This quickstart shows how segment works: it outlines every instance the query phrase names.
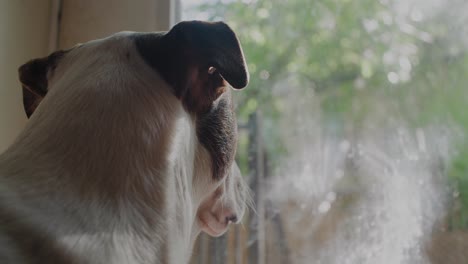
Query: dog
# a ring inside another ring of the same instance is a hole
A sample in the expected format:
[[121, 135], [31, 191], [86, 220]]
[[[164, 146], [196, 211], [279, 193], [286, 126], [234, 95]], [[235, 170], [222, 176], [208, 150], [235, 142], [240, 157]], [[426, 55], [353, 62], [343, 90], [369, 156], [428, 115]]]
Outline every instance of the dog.
[[203, 232], [216, 237], [226, 232], [230, 223], [238, 223], [244, 214], [248, 190], [235, 161], [237, 138], [237, 127], [231, 89], [239, 90], [247, 86], [249, 79], [248, 69], [239, 40], [230, 27], [222, 22], [185, 21], [176, 25], [168, 32], [147, 33], [121, 32], [106, 38], [77, 45], [68, 50], [54, 52], [48, 57], [32, 60], [19, 68], [19, 78], [23, 87], [23, 103], [29, 121], [15, 141], [0, 157], [0, 263], [188, 263], [196, 236]]

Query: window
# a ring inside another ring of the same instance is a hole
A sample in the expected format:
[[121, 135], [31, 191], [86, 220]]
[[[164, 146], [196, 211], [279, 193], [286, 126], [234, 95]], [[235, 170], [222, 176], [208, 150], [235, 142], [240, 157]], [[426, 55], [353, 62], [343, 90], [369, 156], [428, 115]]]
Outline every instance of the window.
[[465, 248], [468, 244], [468, 147], [464, 137], [468, 131], [468, 116], [465, 109], [468, 104], [467, 8], [467, 1], [421, 0], [297, 0], [293, 1], [275, 0], [188, 0], [183, 2], [183, 19], [225, 20], [234, 30], [242, 42], [251, 75], [251, 82], [248, 88], [236, 94], [239, 122], [243, 136], [240, 141], [239, 162], [254, 191], [255, 209], [246, 216], [243, 226], [235, 227], [224, 237], [213, 239], [200, 237], [191, 263], [337, 263], [465, 263], [468, 258]]

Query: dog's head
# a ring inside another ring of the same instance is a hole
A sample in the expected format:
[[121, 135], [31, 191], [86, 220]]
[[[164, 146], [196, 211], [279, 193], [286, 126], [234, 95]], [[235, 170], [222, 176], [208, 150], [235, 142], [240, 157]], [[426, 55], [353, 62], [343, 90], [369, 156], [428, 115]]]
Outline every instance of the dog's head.
[[[66, 93], [71, 94], [66, 101], [54, 104], [73, 103], [73, 96], [80, 97], [80, 86], [77, 82], [85, 86], [94, 83], [94, 94], [98, 97], [113, 87], [136, 89], [143, 83], [153, 85], [152, 89], [165, 90], [164, 100], [160, 100], [151, 108], [160, 111], [168, 111], [165, 105], [176, 103], [190, 120], [195, 137], [193, 153], [192, 176], [191, 197], [196, 207], [196, 221], [200, 229], [213, 236], [219, 236], [225, 232], [230, 222], [239, 222], [243, 214], [247, 189], [234, 160], [236, 152], [237, 138], [237, 125], [229, 85], [236, 89], [242, 89], [247, 85], [249, 77], [246, 64], [240, 44], [234, 32], [223, 22], [212, 23], [192, 21], [179, 23], [168, 32], [152, 33], [120, 33], [105, 39], [78, 45], [69, 50], [56, 52], [47, 57], [30, 61], [19, 68], [19, 75], [23, 88], [24, 107], [28, 117], [34, 118], [36, 110], [42, 114], [53, 114], [52, 94]], [[119, 98], [115, 91], [111, 91], [105, 102], [93, 100], [90, 104], [114, 104], [117, 109], [126, 98]], [[161, 119], [173, 117], [174, 113], [155, 113]], [[147, 75], [157, 75], [162, 81], [154, 83], [155, 78]], [[143, 94], [140, 99], [145, 100]]]

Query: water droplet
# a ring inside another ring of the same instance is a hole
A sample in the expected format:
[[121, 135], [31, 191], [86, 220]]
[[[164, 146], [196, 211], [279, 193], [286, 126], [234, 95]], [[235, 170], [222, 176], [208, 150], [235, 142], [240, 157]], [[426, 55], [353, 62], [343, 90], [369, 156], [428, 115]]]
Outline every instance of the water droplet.
[[398, 83], [400, 79], [398, 74], [394, 72], [390, 72], [387, 74], [387, 78], [390, 83], [394, 84]]
[[318, 209], [319, 213], [325, 214], [324, 213], [328, 212], [331, 206], [331, 205], [328, 201], [324, 201], [319, 205]]
[[270, 75], [270, 73], [268, 71], [264, 70], [263, 69], [260, 73], [260, 77], [262, 80], [266, 80], [269, 79]]
[[348, 151], [350, 147], [350, 145], [349, 141], [345, 140], [343, 140], [340, 144], [339, 149], [340, 147], [340, 151], [344, 152], [344, 153]]
[[258, 17], [264, 19], [268, 17], [269, 17], [269, 13], [268, 9], [262, 8], [260, 8], [257, 12]]
[[423, 17], [423, 14], [418, 10], [413, 10], [410, 15], [412, 20], [416, 22], [418, 22], [422, 21]]
[[334, 202], [336, 199], [336, 193], [334, 192], [329, 192], [326, 197], [326, 199], [330, 202]]

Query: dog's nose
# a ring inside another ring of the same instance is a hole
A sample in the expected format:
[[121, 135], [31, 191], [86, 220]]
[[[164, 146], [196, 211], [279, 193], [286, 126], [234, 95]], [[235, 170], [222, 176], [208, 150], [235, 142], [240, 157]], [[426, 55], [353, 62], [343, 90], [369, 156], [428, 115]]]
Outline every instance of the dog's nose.
[[231, 223], [236, 223], [238, 219], [236, 215], [234, 214], [230, 216], [227, 216], [226, 219], [226, 223], [233, 222]]

